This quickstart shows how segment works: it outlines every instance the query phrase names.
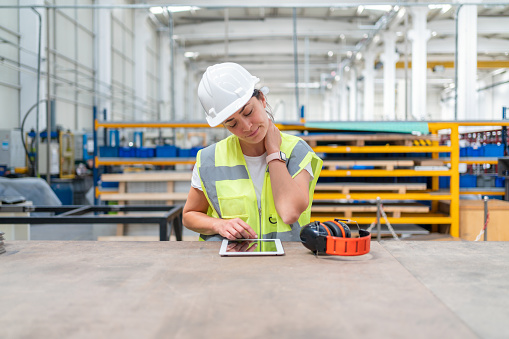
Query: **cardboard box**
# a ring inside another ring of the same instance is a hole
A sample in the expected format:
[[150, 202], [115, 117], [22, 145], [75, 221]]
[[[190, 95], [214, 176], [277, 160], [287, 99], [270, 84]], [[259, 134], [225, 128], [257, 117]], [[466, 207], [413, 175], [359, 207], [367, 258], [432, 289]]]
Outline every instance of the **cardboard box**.
[[[464, 240], [474, 241], [484, 225], [484, 200], [460, 200], [459, 227], [460, 238]], [[509, 241], [509, 201], [497, 200], [488, 200], [488, 214], [489, 216], [487, 229], [488, 237], [488, 241]], [[450, 201], [441, 201], [439, 209], [445, 213], [449, 213]], [[484, 240], [484, 235], [480, 240]]]

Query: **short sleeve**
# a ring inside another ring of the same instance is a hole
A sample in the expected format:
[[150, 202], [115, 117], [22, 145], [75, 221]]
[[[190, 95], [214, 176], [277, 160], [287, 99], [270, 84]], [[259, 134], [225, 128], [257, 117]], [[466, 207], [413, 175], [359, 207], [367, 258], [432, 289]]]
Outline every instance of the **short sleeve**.
[[201, 186], [201, 182], [198, 171], [198, 167], [196, 166], [194, 166], [192, 174], [191, 186], [202, 191], [203, 191], [202, 187]]
[[304, 171], [305, 170], [310, 174], [311, 178], [312, 181], [314, 178], [314, 176], [311, 165], [311, 162], [310, 162], [304, 167]]

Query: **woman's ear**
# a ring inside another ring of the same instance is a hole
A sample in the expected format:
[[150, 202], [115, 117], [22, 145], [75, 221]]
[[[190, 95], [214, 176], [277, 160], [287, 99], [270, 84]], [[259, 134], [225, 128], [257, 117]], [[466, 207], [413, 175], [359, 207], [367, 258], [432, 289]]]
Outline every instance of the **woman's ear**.
[[260, 100], [264, 108], [268, 107], [267, 106], [267, 102], [265, 96], [265, 94], [264, 96], [262, 92], [261, 98]]

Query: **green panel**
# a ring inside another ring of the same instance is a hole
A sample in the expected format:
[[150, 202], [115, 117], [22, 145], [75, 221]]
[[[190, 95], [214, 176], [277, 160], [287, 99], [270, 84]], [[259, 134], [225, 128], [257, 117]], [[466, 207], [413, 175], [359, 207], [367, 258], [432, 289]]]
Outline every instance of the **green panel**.
[[306, 122], [304, 126], [311, 128], [318, 128], [331, 130], [358, 131], [381, 132], [409, 133], [417, 132], [423, 134], [429, 134], [428, 122], [394, 122], [382, 121], [376, 122], [372, 121], [366, 122], [361, 122], [357, 121], [353, 122]]

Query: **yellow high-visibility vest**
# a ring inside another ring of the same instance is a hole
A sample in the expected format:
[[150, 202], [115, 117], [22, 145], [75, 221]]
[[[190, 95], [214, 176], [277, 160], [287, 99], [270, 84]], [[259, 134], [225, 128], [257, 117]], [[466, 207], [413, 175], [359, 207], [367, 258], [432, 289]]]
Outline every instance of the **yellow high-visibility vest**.
[[[311, 207], [314, 189], [320, 173], [323, 162], [303, 140], [295, 136], [281, 133], [282, 140], [281, 151], [285, 153], [287, 158], [286, 166], [293, 179], [297, 175], [310, 163], [314, 177], [309, 186], [309, 205], [296, 222], [290, 225], [285, 223], [277, 213], [273, 197], [268, 166], [265, 173], [259, 211], [254, 185], [251, 179], [240, 145], [238, 137], [233, 135], [198, 152], [196, 163], [203, 191], [209, 203], [207, 214], [212, 217], [226, 219], [240, 218], [250, 225], [260, 238], [267, 239], [279, 238], [283, 241], [300, 241], [300, 230], [302, 226], [310, 222]], [[200, 235], [200, 240], [219, 240], [224, 239], [218, 235]]]

